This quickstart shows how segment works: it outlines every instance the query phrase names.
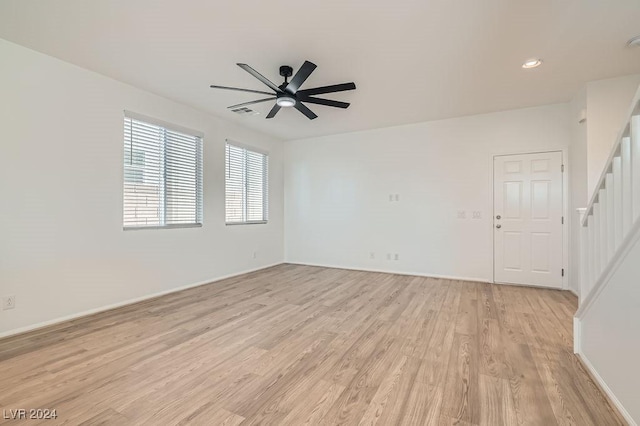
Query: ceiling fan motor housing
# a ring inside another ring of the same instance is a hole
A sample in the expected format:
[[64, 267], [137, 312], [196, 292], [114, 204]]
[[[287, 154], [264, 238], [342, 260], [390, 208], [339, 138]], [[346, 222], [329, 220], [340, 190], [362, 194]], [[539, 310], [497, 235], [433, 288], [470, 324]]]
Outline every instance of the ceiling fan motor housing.
[[279, 74], [283, 77], [287, 78], [292, 76], [293, 74], [293, 68], [289, 66], [285, 65], [279, 67]]

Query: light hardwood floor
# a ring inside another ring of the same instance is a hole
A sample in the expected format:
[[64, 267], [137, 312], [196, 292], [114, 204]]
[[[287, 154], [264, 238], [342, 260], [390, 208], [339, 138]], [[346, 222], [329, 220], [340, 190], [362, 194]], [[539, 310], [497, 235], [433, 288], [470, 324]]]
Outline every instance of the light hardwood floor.
[[59, 419], [42, 424], [111, 424], [294, 425], [315, 424], [442, 425], [624, 425], [572, 353], [572, 317], [577, 305], [576, 298], [568, 292], [293, 265], [283, 265], [99, 314], [0, 341], [0, 409], [56, 408]]

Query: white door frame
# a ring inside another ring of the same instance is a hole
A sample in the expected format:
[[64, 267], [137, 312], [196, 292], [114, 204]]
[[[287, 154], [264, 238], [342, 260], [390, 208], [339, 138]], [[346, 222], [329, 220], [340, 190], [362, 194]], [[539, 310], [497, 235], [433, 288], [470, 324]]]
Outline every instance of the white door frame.
[[491, 261], [492, 283], [496, 284], [495, 277], [495, 234], [493, 229], [494, 225], [495, 212], [494, 193], [495, 178], [494, 161], [495, 157], [502, 156], [559, 152], [562, 154], [562, 162], [564, 166], [564, 171], [562, 174], [562, 210], [564, 219], [564, 223], [562, 235], [562, 263], [564, 271], [562, 278], [562, 290], [569, 290], [569, 278], [570, 272], [568, 267], [569, 263], [569, 259], [570, 229], [573, 218], [569, 214], [569, 184], [568, 173], [570, 172], [568, 164], [568, 148], [556, 149], [532, 151], [508, 151], [489, 154], [489, 161], [490, 165], [489, 182], [490, 189], [489, 194], [489, 198], [491, 217], [488, 225], [491, 238]]

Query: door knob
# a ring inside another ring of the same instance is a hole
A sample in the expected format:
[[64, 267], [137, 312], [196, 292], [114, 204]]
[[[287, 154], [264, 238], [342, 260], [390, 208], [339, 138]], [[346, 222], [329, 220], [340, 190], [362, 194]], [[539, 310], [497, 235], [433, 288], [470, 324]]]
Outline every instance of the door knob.
[[502, 225], [498, 224], [497, 223], [496, 228], [500, 229], [502, 227], [500, 226]]

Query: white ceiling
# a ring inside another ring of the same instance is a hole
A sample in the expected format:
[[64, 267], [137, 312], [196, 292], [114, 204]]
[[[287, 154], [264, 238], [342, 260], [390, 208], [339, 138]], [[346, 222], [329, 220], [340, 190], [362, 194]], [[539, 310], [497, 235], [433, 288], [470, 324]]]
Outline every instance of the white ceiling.
[[[314, 1], [254, 0], [235, 1], [189, 0], [0, 0], [0, 37], [34, 49], [216, 115], [241, 122], [247, 126], [287, 140], [566, 101], [587, 81], [640, 72], [640, 49], [625, 48], [626, 40], [640, 33], [640, 0], [318, 0]], [[312, 122], [294, 109], [281, 110], [274, 120], [263, 119], [272, 104], [265, 103], [255, 107], [260, 116], [239, 117], [225, 108], [230, 105], [258, 98], [262, 95], [209, 89], [210, 83], [263, 90], [267, 88], [234, 64], [241, 61], [249, 64], [279, 85], [278, 67], [285, 63], [297, 69], [305, 59], [319, 66], [302, 88], [354, 81], [358, 90], [326, 96], [353, 103], [348, 110], [309, 105], [320, 117]], [[543, 57], [543, 67], [525, 72], [519, 65], [529, 57]]]

